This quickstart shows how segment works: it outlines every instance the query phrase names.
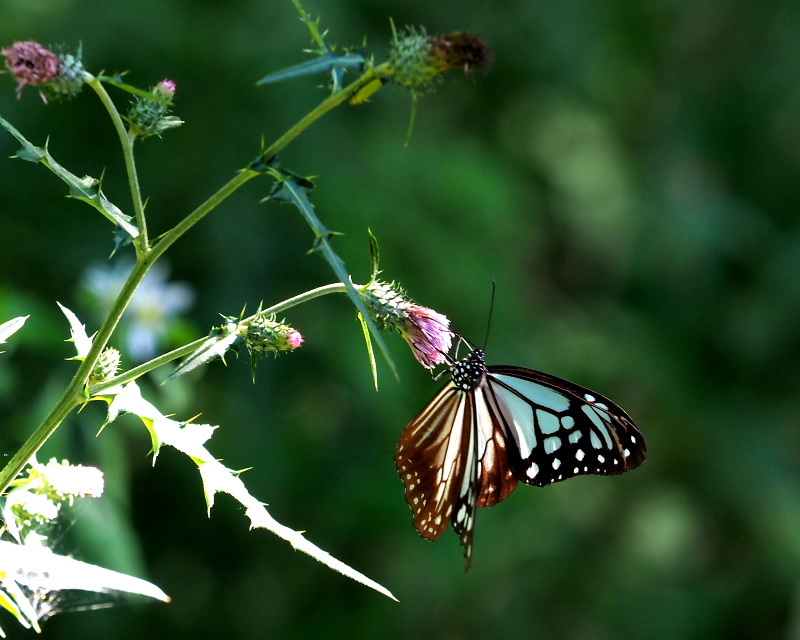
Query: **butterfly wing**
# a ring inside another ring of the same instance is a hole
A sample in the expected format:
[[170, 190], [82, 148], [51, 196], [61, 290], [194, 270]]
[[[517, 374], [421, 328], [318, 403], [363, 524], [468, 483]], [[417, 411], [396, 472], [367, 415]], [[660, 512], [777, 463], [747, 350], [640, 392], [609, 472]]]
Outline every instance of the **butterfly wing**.
[[402, 433], [395, 458], [397, 466], [406, 488], [406, 499], [414, 514], [414, 525], [422, 536], [434, 541], [446, 530], [457, 502], [464, 482], [465, 470], [470, 469], [474, 476], [474, 451], [471, 404], [468, 400], [468, 394], [458, 389], [451, 381], [441, 390], [416, 418], [409, 423]]
[[515, 366], [489, 366], [486, 381], [487, 393], [501, 414], [509, 449], [517, 449], [508, 458], [518, 479], [529, 484], [543, 486], [582, 474], [619, 474], [639, 466], [646, 458], [647, 452], [644, 439], [632, 420], [622, 408], [603, 396], [566, 380], [541, 372]]
[[443, 534], [451, 520], [465, 552], [468, 570], [471, 563], [472, 544], [476, 507], [491, 506], [507, 497], [517, 485], [514, 469], [506, 443], [501, 409], [485, 392], [485, 383], [468, 392], [460, 390], [450, 381], [434, 398], [416, 418], [410, 422], [401, 436], [396, 457], [397, 466], [406, 486], [406, 498], [414, 514], [414, 525], [423, 537], [434, 540]]

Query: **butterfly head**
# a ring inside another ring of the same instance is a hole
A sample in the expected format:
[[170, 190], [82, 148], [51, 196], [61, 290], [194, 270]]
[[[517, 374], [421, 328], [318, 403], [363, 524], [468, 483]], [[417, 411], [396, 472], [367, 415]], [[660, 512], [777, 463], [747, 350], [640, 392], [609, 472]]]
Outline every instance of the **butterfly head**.
[[478, 387], [486, 374], [485, 355], [483, 349], [473, 349], [469, 355], [453, 364], [450, 370], [453, 382], [460, 390], [467, 392], [472, 390]]

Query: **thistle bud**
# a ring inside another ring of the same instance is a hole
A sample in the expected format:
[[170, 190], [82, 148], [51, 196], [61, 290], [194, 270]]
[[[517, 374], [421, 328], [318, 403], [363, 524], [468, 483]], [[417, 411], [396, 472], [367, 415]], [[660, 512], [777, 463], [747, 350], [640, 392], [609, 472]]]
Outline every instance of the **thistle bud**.
[[39, 86], [41, 96], [46, 104], [49, 100], [73, 96], [78, 93], [85, 80], [85, 72], [81, 59], [81, 51], [74, 55], [62, 53], [56, 54], [35, 41], [17, 41], [11, 47], [0, 50], [0, 54], [6, 56], [6, 66], [17, 81], [17, 98], [21, 96], [22, 89], [28, 85]]
[[178, 118], [169, 114], [171, 107], [169, 103], [174, 97], [176, 90], [176, 82], [165, 78], [151, 89], [151, 93], [157, 96], [160, 100], [148, 97], [135, 97], [132, 103], [126, 118], [130, 126], [130, 135], [135, 138], [144, 138], [154, 135], [159, 135], [169, 129], [180, 126], [183, 122]]
[[265, 354], [269, 352], [290, 351], [300, 347], [304, 339], [299, 332], [285, 323], [276, 321], [274, 316], [266, 316], [259, 314], [245, 327], [244, 335], [246, 346], [251, 353]]
[[468, 32], [457, 32], [444, 36], [429, 36], [423, 28], [416, 30], [412, 27], [395, 34], [390, 50], [389, 61], [392, 79], [415, 94], [423, 94], [432, 90], [435, 84], [442, 80], [441, 75], [449, 69], [462, 68], [468, 73], [476, 69], [490, 66], [492, 57], [488, 44], [478, 35]]
[[374, 281], [359, 290], [374, 322], [380, 330], [389, 329], [399, 332], [409, 345], [415, 358], [426, 368], [431, 369], [447, 360], [446, 355], [452, 344], [453, 334], [449, 328], [450, 322], [447, 317], [429, 308], [415, 304], [396, 283], [387, 283], [379, 281]]
[[101, 354], [90, 376], [89, 380], [90, 384], [96, 384], [113, 378], [117, 373], [120, 363], [120, 352], [116, 349], [112, 347], [107, 347]]

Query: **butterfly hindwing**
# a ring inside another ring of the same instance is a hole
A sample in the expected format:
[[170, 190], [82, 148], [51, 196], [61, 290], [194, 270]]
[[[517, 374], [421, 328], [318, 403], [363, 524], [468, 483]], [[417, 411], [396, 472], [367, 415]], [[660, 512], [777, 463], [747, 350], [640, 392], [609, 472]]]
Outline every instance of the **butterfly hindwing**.
[[605, 397], [578, 385], [545, 373], [513, 366], [488, 366], [488, 385], [502, 412], [508, 436], [519, 453], [518, 459], [512, 461], [520, 465], [515, 470], [518, 479], [529, 484], [543, 486], [579, 475], [589, 474], [610, 475], [633, 469], [644, 461], [647, 452], [643, 437], [625, 411]]

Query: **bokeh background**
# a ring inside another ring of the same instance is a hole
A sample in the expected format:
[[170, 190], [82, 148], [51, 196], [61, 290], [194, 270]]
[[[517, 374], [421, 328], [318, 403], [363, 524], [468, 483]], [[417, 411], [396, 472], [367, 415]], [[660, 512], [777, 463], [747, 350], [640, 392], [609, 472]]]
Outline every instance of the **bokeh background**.
[[[44, 628], [44, 638], [385, 638], [450, 640], [499, 637], [597, 640], [623, 638], [800, 638], [800, 10], [790, 1], [477, 0], [306, 0], [340, 47], [363, 43], [382, 61], [390, 38], [389, 18], [440, 33], [466, 29], [483, 34], [496, 52], [491, 73], [454, 77], [421, 102], [416, 132], [405, 147], [411, 100], [400, 88], [386, 87], [366, 106], [337, 108], [280, 156], [285, 167], [318, 177], [314, 200], [356, 282], [369, 278], [367, 227], [380, 239], [384, 276], [400, 281], [417, 301], [447, 314], [461, 334], [484, 341], [492, 279], [498, 283], [488, 360], [546, 370], [607, 394], [634, 415], [649, 443], [649, 460], [635, 472], [614, 478], [584, 477], [544, 489], [525, 486], [478, 518], [474, 569], [466, 575], [455, 534], [430, 544], [415, 534], [392, 457], [401, 430], [438, 388], [397, 336], [386, 336], [399, 367], [399, 383], [381, 362], [382, 389], [374, 391], [355, 312], [343, 296], [323, 298], [285, 315], [307, 338], [301, 350], [261, 364], [253, 386], [247, 358], [233, 358], [159, 387], [164, 375], [144, 382], [145, 392], [164, 412], [221, 424], [209, 447], [232, 468], [253, 467], [243, 478], [276, 518], [395, 592], [399, 605], [334, 573], [264, 530], [250, 531], [240, 505], [222, 495], [208, 518], [195, 465], [167, 449], [151, 467], [148, 434], [135, 420], [121, 421], [94, 438], [103, 416], [98, 406], [70, 419], [42, 454], [102, 466], [108, 477], [105, 499], [73, 509], [59, 537], [61, 552], [152, 579], [173, 597], [173, 604], [126, 603], [93, 612], [68, 612], [106, 601], [63, 599]], [[26, 39], [83, 47], [89, 71], [127, 71], [130, 83], [146, 87], [168, 76], [178, 82], [177, 113], [187, 124], [139, 147], [139, 169], [153, 234], [166, 230], [256, 156], [261, 139], [274, 139], [324, 97], [322, 76], [255, 88], [258, 77], [307, 58], [308, 34], [289, 0], [102, 0], [5, 0], [0, 7], [0, 45]], [[75, 367], [58, 299], [96, 330], [102, 301], [130, 251], [109, 260], [112, 227], [88, 206], [64, 198], [65, 186], [41, 166], [10, 159], [18, 144], [0, 131], [0, 320], [32, 314], [0, 359], [0, 451], [13, 453], [47, 411]], [[177, 244], [117, 342], [130, 365], [153, 349], [166, 350], [205, 334], [225, 314], [272, 303], [334, 279], [323, 259], [307, 253], [313, 236], [292, 208], [260, 201], [271, 186], [267, 178], [250, 182]], [[104, 176], [105, 193], [125, 210], [131, 210], [118, 144], [105, 112], [89, 90], [70, 102], [45, 106], [31, 88], [17, 101], [10, 75], [0, 77], [0, 113], [74, 173]], [[4, 613], [1, 625], [14, 637], [29, 637]]]

